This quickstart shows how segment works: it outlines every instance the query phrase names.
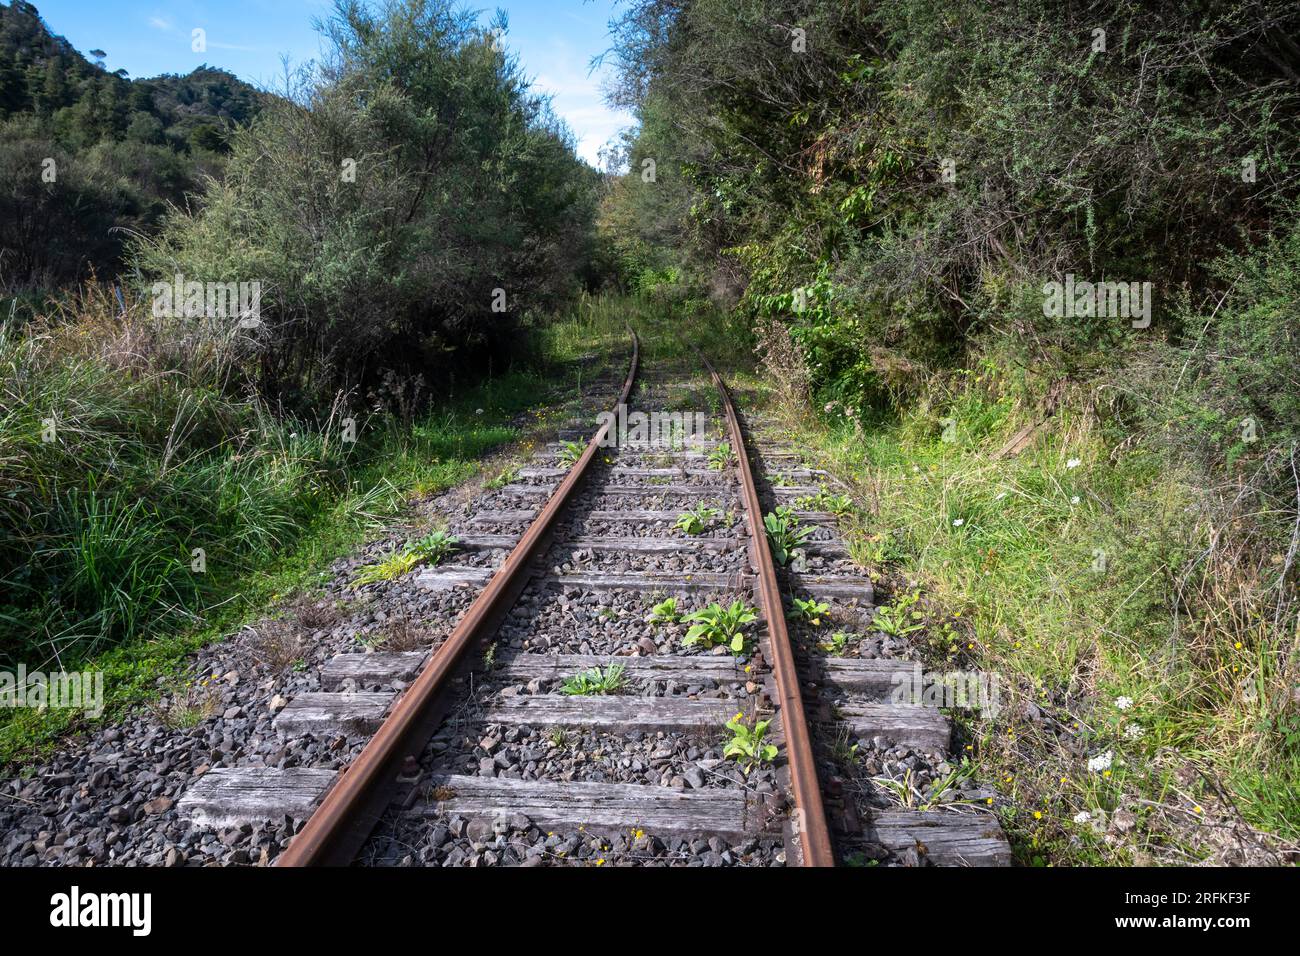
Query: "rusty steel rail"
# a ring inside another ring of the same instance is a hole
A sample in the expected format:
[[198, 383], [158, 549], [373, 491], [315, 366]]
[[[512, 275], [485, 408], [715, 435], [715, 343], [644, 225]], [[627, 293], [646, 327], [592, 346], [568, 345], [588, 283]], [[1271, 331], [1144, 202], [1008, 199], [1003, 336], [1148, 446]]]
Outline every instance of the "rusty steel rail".
[[[283, 867], [347, 865], [367, 838], [390, 799], [390, 792], [406, 758], [419, 755], [441, 718], [437, 705], [441, 690], [469, 648], [493, 629], [500, 617], [509, 609], [531, 575], [531, 567], [561, 512], [585, 474], [613, 423], [607, 420], [591, 438], [585, 450], [500, 567], [461, 618], [443, 645], [434, 653], [364, 748], [342, 773], [308, 820], [274, 864]], [[640, 341], [629, 326], [632, 345], [630, 367], [617, 404], [627, 403], [638, 371]]]
[[700, 355], [720, 393], [733, 449], [737, 457], [744, 504], [750, 531], [750, 553], [758, 575], [760, 603], [767, 622], [773, 669], [780, 699], [780, 709], [796, 813], [795, 831], [800, 838], [801, 866], [832, 867], [835, 863], [792, 647], [786, 623], [784, 607], [754, 479], [737, 413], [725, 383], [707, 358]]

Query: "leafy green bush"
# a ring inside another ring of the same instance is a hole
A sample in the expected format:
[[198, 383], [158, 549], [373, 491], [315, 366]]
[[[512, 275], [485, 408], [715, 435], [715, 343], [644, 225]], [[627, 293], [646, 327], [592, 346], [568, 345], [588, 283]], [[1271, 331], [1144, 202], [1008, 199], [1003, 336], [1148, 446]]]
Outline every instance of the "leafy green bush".
[[[930, 376], [963, 363], [973, 347], [998, 338], [1000, 352], [1022, 365], [1074, 374], [1113, 366], [1149, 335], [1116, 318], [1044, 315], [1042, 286], [1070, 272], [1093, 279], [1155, 282], [1155, 326], [1174, 321], [1178, 287], [1206, 281], [1205, 263], [1244, 232], [1259, 232], [1297, 190], [1290, 171], [1300, 157], [1290, 38], [1300, 27], [1300, 11], [1283, 1], [1138, 5], [1119, 0], [1076, 9], [1042, 0], [1011, 5], [964, 0], [891, 0], [858, 8], [823, 0], [791, 6], [781, 0], [681, 4], [636, 0], [615, 24], [615, 55], [623, 74], [617, 94], [642, 120], [640, 134], [623, 148], [630, 170], [607, 197], [601, 221], [625, 237], [629, 256], [656, 269], [672, 262], [698, 288], [744, 276], [742, 307], [753, 319], [775, 317], [788, 325], [809, 372], [818, 405], [837, 403], [863, 420], [921, 398]], [[658, 179], [645, 183], [640, 164], [655, 158]]]
[[262, 328], [255, 334], [258, 362], [248, 370], [260, 387], [296, 407], [319, 407], [340, 390], [362, 389], [368, 402], [398, 409], [414, 405], [434, 386], [444, 392], [457, 373], [510, 350], [521, 314], [543, 308], [576, 289], [589, 252], [597, 175], [574, 155], [571, 135], [527, 85], [515, 60], [497, 46], [472, 15], [446, 0], [370, 3], [341, 0], [326, 30], [336, 56], [320, 75], [299, 77], [291, 100], [276, 100], [247, 128], [234, 132], [225, 180], [212, 183], [194, 209], [177, 209], [154, 238], [142, 240], [137, 250], [146, 276], [204, 281], [261, 281]]

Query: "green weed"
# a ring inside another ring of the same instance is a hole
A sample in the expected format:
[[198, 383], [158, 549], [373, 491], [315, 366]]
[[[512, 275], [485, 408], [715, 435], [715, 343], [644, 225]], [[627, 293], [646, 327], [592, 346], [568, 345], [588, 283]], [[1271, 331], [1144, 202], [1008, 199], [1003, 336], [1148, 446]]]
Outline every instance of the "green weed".
[[626, 683], [625, 666], [621, 664], [611, 664], [604, 668], [596, 667], [585, 670], [567, 679], [559, 689], [562, 694], [573, 696], [585, 696], [611, 694], [623, 688]]
[[681, 620], [691, 625], [683, 641], [684, 647], [700, 644], [707, 648], [722, 644], [727, 645], [736, 654], [742, 653], [745, 648], [745, 637], [742, 628], [757, 619], [756, 610], [741, 601], [736, 601], [726, 607], [717, 602], [711, 603], [705, 608], [684, 616]]

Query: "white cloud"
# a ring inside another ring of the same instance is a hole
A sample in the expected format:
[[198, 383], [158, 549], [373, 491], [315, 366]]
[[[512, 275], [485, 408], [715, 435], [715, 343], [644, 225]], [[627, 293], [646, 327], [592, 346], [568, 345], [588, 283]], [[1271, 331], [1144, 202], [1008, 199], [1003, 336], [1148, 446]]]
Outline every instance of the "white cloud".
[[553, 108], [574, 132], [579, 156], [592, 165], [598, 164], [598, 150], [623, 129], [635, 123], [631, 114], [611, 108], [605, 104], [601, 88], [610, 70], [606, 68], [589, 71], [583, 59], [576, 55], [568, 42], [561, 38], [552, 38], [548, 43], [521, 51], [525, 69], [533, 78], [533, 88], [537, 93], [551, 94]]

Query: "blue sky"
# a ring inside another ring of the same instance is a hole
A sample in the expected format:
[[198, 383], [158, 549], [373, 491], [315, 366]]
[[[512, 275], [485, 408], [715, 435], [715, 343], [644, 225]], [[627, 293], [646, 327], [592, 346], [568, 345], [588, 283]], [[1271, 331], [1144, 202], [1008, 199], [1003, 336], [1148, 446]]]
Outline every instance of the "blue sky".
[[[108, 70], [125, 69], [135, 78], [167, 73], [185, 73], [204, 62], [229, 70], [248, 82], [266, 86], [282, 73], [281, 59], [286, 53], [295, 64], [319, 58], [322, 47], [312, 19], [327, 17], [333, 0], [33, 0], [48, 26], [83, 52], [103, 49]], [[491, 0], [466, 6], [481, 11], [485, 23], [497, 7], [506, 11], [509, 21], [508, 43], [539, 90], [554, 94], [555, 111], [566, 120], [578, 139], [579, 153], [594, 165], [598, 148], [633, 120], [629, 115], [609, 109], [602, 100], [602, 72], [589, 73], [590, 59], [608, 48], [608, 23], [615, 0]], [[207, 53], [191, 51], [191, 32], [196, 26], [207, 30]]]

